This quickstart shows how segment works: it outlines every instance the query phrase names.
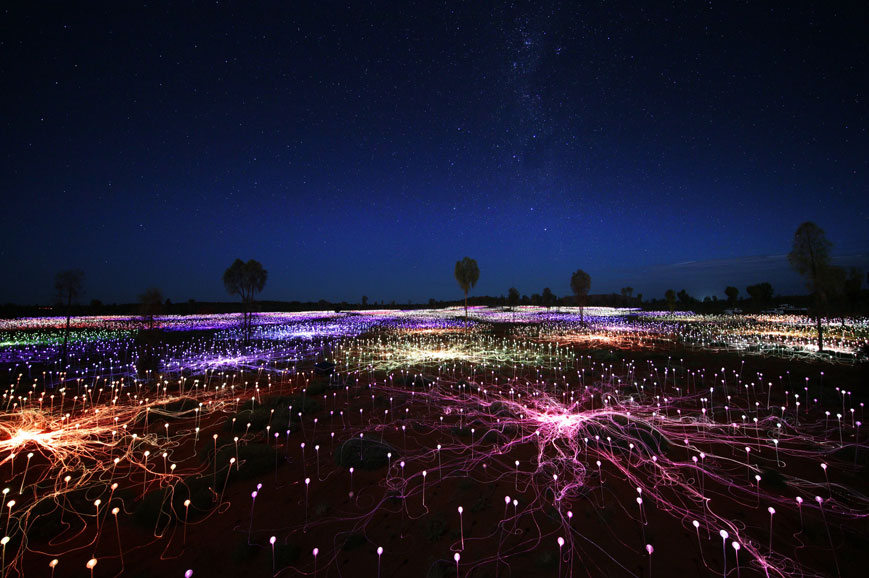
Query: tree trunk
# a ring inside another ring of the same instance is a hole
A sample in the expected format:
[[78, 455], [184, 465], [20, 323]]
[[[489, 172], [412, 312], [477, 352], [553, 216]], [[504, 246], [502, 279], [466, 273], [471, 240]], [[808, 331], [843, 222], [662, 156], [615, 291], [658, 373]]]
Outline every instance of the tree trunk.
[[244, 307], [244, 341], [245, 345], [249, 345], [249, 337], [250, 333], [249, 329], [250, 321], [250, 303], [249, 298], [246, 297]]
[[465, 291], [464, 294], [464, 302], [465, 316], [466, 321], [468, 317], [467, 302], [467, 291]]
[[252, 331], [252, 297], [251, 297], [248, 304], [247, 323], [246, 343], [249, 345]]
[[67, 308], [67, 316], [65, 329], [64, 336], [64, 341], [62, 351], [62, 358], [61, 371], [64, 371], [66, 364], [67, 358], [68, 342], [68, 338], [70, 329], [71, 307], [71, 292], [68, 297]]
[[816, 316], [819, 352], [823, 352], [823, 330], [822, 326], [821, 317], [819, 313]]
[[71, 313], [68, 306], [67, 310], [67, 314], [66, 325], [64, 335], [64, 339], [62, 351], [62, 358], [61, 371], [63, 371], [66, 365], [67, 355], [68, 339], [70, 328], [70, 319]]
[[242, 288], [241, 294], [242, 302], [242, 311], [243, 315], [242, 330], [243, 343], [247, 346], [247, 297], [245, 292]]

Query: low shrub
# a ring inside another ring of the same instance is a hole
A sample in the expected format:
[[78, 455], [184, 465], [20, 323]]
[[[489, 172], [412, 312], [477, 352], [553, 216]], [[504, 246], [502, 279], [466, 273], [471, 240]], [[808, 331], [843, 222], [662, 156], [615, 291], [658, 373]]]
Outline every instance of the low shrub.
[[374, 470], [385, 467], [389, 464], [388, 454], [391, 453], [393, 462], [399, 455], [399, 450], [386, 443], [371, 439], [354, 437], [343, 442], [337, 449], [335, 453], [335, 460], [338, 465], [347, 468], [351, 467], [364, 470]]
[[442, 513], [438, 512], [430, 516], [426, 524], [426, 529], [427, 539], [431, 542], [437, 542], [448, 530], [448, 525]]
[[226, 475], [226, 468], [232, 467], [233, 471], [229, 475], [230, 480], [235, 479], [250, 479], [274, 471], [276, 464], [281, 464], [276, 447], [263, 443], [238, 445], [238, 468], [234, 463], [231, 467], [229, 463], [231, 459], [236, 457], [236, 449], [234, 444], [228, 444], [218, 449], [217, 457], [217, 487], [221, 488]]
[[357, 533], [353, 533], [346, 538], [342, 547], [343, 551], [350, 551], [366, 545], [368, 542], [364, 535]]

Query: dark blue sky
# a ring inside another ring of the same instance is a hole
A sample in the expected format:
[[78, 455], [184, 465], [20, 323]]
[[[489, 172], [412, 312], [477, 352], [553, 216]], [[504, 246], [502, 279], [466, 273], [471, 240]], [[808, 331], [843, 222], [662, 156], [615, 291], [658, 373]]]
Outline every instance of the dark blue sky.
[[616, 291], [628, 284], [649, 298], [681, 287], [696, 295], [723, 294], [724, 285], [769, 281], [780, 293], [803, 290], [784, 260], [797, 225], [811, 219], [825, 229], [841, 264], [869, 267], [866, 3], [825, 3], [689, 2], [662, 9], [638, 3], [515, 2], [494, 7], [476, 2], [412, 2], [150, 3], [39, 7], [35, 2], [16, 2], [3, 6], [0, 57], [3, 114], [0, 302], [48, 302], [55, 272], [77, 266], [86, 272], [86, 301], [128, 302], [152, 285], [174, 300], [227, 300], [220, 275], [236, 257], [259, 259], [270, 273], [263, 299], [420, 301], [461, 296], [451, 272], [465, 254], [477, 259], [482, 275], [472, 294], [504, 295], [511, 285], [530, 295], [548, 286], [558, 295], [569, 293], [569, 274], [581, 267], [591, 274], [593, 293]]

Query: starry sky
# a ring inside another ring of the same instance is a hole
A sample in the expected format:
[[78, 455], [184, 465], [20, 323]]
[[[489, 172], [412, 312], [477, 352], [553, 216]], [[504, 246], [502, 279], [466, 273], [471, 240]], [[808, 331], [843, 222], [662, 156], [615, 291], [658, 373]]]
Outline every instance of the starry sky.
[[420, 302], [461, 297], [452, 268], [465, 255], [475, 258], [482, 273], [472, 295], [503, 295], [512, 285], [528, 296], [549, 286], [557, 295], [569, 294], [569, 275], [580, 267], [592, 275], [592, 293], [617, 292], [626, 285], [648, 297], [660, 297], [667, 288], [723, 297], [724, 286], [769, 281], [779, 293], [804, 291], [785, 259], [798, 224], [811, 219], [827, 231], [838, 264], [869, 268], [869, 139], [867, 135], [867, 7], [863, 2], [559, 2], [162, 2], [4, 3], [0, 17], [2, 205], [0, 209], [0, 302], [45, 303], [52, 301], [54, 273], [71, 267], [85, 270], [84, 301], [129, 302], [153, 285], [174, 301], [229, 300], [220, 277], [235, 258], [259, 260], [270, 274], [262, 299]]

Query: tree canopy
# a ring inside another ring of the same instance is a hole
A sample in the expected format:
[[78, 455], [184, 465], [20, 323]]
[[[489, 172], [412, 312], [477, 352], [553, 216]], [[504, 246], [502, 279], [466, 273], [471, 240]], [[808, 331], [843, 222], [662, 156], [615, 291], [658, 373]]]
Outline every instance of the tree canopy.
[[162, 292], [157, 287], [151, 287], [139, 296], [140, 306], [140, 311], [144, 321], [148, 324], [148, 329], [153, 329], [155, 325], [155, 316], [160, 314], [162, 311], [164, 300]]
[[787, 257], [791, 265], [801, 276], [806, 278], [808, 289], [814, 293], [817, 289], [817, 284], [821, 270], [829, 265], [829, 255], [832, 245], [825, 235], [824, 231], [813, 222], [804, 222], [799, 226], [794, 235], [791, 251]]
[[474, 287], [479, 278], [479, 268], [476, 261], [466, 256], [461, 261], [457, 261], [455, 266], [454, 273], [455, 278], [464, 293], [464, 298], [465, 316], [467, 319], [467, 295], [470, 289]]
[[684, 288], [677, 293], [677, 297], [681, 305], [687, 310], [691, 305], [697, 301], [694, 297], [689, 294]]
[[571, 275], [570, 284], [571, 289], [574, 294], [577, 306], [580, 308], [581, 322], [584, 322], [584, 308], [587, 297], [590, 290], [591, 282], [591, 278], [589, 274], [579, 268]]
[[816, 322], [819, 351], [823, 351], [823, 329], [821, 320], [822, 310], [826, 307], [830, 294], [836, 291], [835, 287], [840, 277], [845, 278], [839, 275], [835, 268], [830, 265], [830, 252], [832, 245], [821, 228], [812, 222], [804, 222], [797, 229], [794, 235], [791, 251], [787, 257], [793, 269], [806, 279], [807, 287], [814, 296], [814, 310]]
[[541, 299], [542, 305], [548, 309], [552, 307], [556, 300], [556, 296], [554, 295], [549, 287], [543, 288]]
[[751, 298], [755, 305], [759, 307], [764, 306], [772, 300], [774, 293], [772, 285], [766, 281], [762, 283], [755, 284], [746, 287], [746, 292]]
[[515, 308], [519, 304], [520, 298], [520, 294], [517, 288], [511, 287], [508, 291], [507, 299], [507, 303], [511, 309]]
[[70, 326], [71, 310], [71, 306], [73, 302], [80, 298], [83, 293], [83, 286], [84, 272], [79, 269], [70, 269], [61, 271], [55, 275], [55, 287], [58, 302], [66, 307], [66, 322], [64, 334], [64, 340], [61, 352], [61, 364], [65, 367], [66, 363]]
[[250, 306], [253, 302], [255, 294], [262, 291], [265, 285], [268, 274], [260, 262], [252, 259], [246, 262], [236, 259], [223, 275], [223, 283], [229, 295], [240, 295], [243, 305], [243, 328], [245, 332], [245, 339], [249, 341], [251, 329], [251, 323]]
[[262, 291], [266, 282], [268, 273], [258, 261], [251, 259], [245, 263], [240, 259], [236, 259], [230, 267], [224, 272], [223, 279], [224, 284], [227, 291], [230, 295], [238, 295], [244, 300], [250, 300], [254, 294]]
[[83, 288], [84, 272], [79, 269], [63, 270], [56, 274], [54, 283], [58, 301], [67, 307], [83, 295]]
[[665, 298], [668, 305], [669, 311], [672, 312], [675, 310], [676, 300], [676, 292], [672, 289], [668, 289], [665, 293]]

